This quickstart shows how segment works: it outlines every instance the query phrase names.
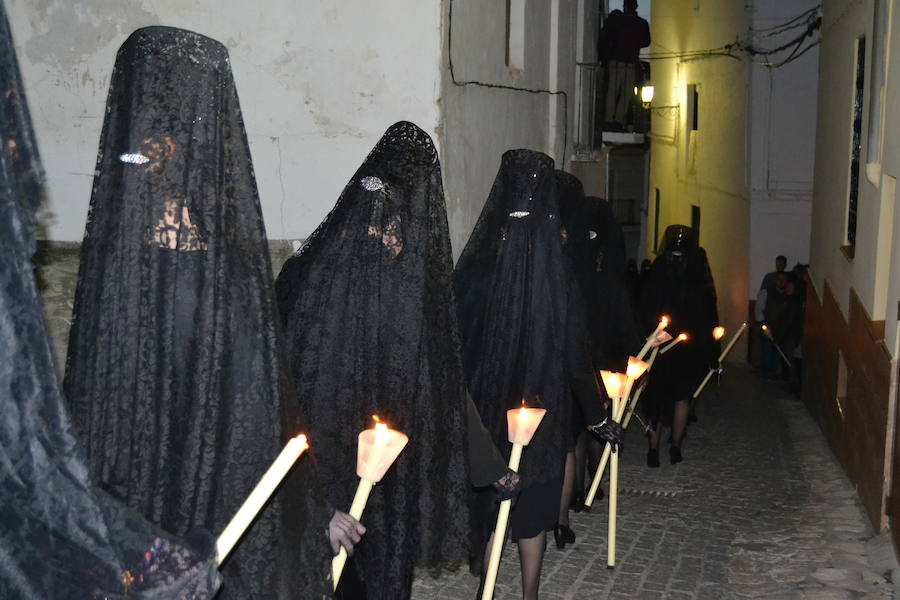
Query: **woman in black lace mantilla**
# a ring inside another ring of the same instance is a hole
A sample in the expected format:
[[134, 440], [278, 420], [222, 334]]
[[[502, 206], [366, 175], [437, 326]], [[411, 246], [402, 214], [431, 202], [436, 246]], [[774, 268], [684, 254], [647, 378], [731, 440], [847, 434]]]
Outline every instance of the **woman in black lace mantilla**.
[[[64, 388], [94, 476], [103, 488], [158, 525], [179, 534], [198, 526], [219, 534], [290, 437], [306, 430], [285, 367], [265, 234], [249, 150], [226, 49], [216, 41], [185, 30], [151, 26], [134, 32], [119, 49], [110, 85], [78, 281]], [[304, 456], [223, 565], [224, 585], [219, 598], [314, 598], [330, 594], [327, 509], [316, 481], [313, 456]]]
[[304, 247], [285, 264], [277, 280], [279, 304], [286, 326], [290, 363], [314, 442], [322, 449], [320, 465], [329, 500], [338, 507], [349, 507], [358, 481], [355, 468], [358, 432], [372, 426], [372, 414], [409, 436], [409, 444], [371, 494], [362, 520], [367, 531], [353, 559], [368, 598], [398, 599], [410, 596], [414, 566], [429, 568], [461, 560], [465, 556], [469, 526], [467, 499], [469, 485], [465, 453], [467, 422], [466, 396], [453, 303], [451, 253], [440, 167], [436, 150], [428, 135], [410, 122], [400, 122], [390, 127], [347, 184], [335, 206]]

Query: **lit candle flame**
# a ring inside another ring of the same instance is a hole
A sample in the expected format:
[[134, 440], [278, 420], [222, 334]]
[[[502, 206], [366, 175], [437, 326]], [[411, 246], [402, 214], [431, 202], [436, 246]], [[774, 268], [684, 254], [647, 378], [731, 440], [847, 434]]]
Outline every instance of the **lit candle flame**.
[[661, 328], [666, 328], [669, 323], [670, 319], [667, 315], [663, 315], [660, 320], [660, 324]]
[[388, 440], [388, 426], [384, 423], [381, 422], [378, 416], [373, 414], [372, 417], [375, 421], [375, 445], [383, 445], [387, 444]]
[[764, 331], [768, 331], [768, 329], [766, 325], [762, 325], [762, 330]]
[[685, 333], [682, 332], [678, 337], [679, 340], [683, 342], [688, 340], [689, 336]]
[[725, 328], [722, 326], [718, 326], [713, 329], [713, 335], [714, 339], [718, 341], [719, 340], [724, 336], [725, 332]]

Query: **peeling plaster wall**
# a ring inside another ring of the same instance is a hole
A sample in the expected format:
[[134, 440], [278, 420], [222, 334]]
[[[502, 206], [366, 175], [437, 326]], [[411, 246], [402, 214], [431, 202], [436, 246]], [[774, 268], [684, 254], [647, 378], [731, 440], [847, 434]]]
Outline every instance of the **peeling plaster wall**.
[[[576, 48], [579, 7], [586, 12], [596, 10], [595, 3], [572, 0], [525, 1], [525, 58], [523, 71], [506, 67], [506, 3], [480, 0], [453, 0], [452, 25], [449, 20], [450, 0], [444, 0], [444, 53], [441, 105], [442, 162], [454, 255], [460, 254], [479, 216], [499, 167], [502, 153], [511, 148], [527, 148], [547, 153], [556, 160], [557, 168], [563, 168], [563, 147], [567, 160], [571, 157]], [[535, 89], [566, 90], [568, 103], [561, 97], [477, 86], [460, 87], [451, 80], [447, 59], [453, 59], [456, 81], [473, 81]], [[448, 47], [448, 30], [452, 26], [452, 48]], [[586, 18], [583, 22], [590, 28], [592, 21]]]
[[269, 238], [306, 238], [330, 210], [347, 181], [388, 125], [400, 119], [413, 121], [434, 136], [438, 124], [441, 48], [441, 4], [416, 0], [381, 0], [376, 3], [339, 3], [322, 0], [267, 0], [264, 4], [231, 0], [128, 0], [7, 0], [6, 4], [48, 178], [48, 208], [44, 217], [44, 238], [68, 242], [82, 239], [110, 75], [118, 46], [135, 28], [158, 24], [185, 27], [216, 39], [228, 46], [252, 153]]

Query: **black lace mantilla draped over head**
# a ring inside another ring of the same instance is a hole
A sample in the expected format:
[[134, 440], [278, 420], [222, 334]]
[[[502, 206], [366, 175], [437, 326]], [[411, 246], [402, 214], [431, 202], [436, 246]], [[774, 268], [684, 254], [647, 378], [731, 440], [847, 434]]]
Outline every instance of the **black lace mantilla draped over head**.
[[[135, 31], [119, 49], [111, 81], [81, 261], [64, 387], [93, 472], [101, 486], [158, 525], [180, 534], [197, 526], [219, 534], [290, 437], [305, 430], [285, 366], [265, 233], [250, 154], [226, 49], [220, 43], [192, 32], [166, 27], [151, 27]], [[328, 516], [316, 482], [312, 459], [305, 455], [223, 566], [224, 584], [220, 598], [316, 597], [328, 593], [329, 551], [325, 534]]]
[[594, 366], [599, 369], [624, 371], [628, 356], [635, 354], [643, 343], [643, 337], [638, 330], [636, 315], [626, 280], [626, 255], [624, 235], [607, 201], [594, 197], [585, 197], [581, 183], [575, 176], [557, 170], [557, 181], [561, 216], [567, 232], [565, 247], [584, 298]]
[[290, 361], [330, 502], [347, 511], [358, 482], [356, 466], [357, 433], [372, 426], [372, 414], [409, 436], [409, 444], [370, 495], [362, 521], [368, 530], [354, 557], [366, 582], [368, 599], [409, 597], [413, 565], [432, 567], [464, 558], [469, 523], [466, 500], [468, 487], [465, 457], [465, 393], [452, 291], [452, 259], [438, 156], [429, 135], [411, 123], [401, 122], [391, 126], [347, 184], [335, 206], [302, 249], [285, 264], [275, 284], [288, 339]]
[[563, 253], [552, 158], [530, 150], [509, 150], [503, 155], [499, 172], [478, 221], [457, 264], [454, 278], [463, 343], [463, 357], [470, 392], [488, 430], [493, 433], [497, 447], [509, 456], [506, 411], [523, 403], [548, 410], [522, 460], [523, 486], [551, 480], [558, 476], [565, 457], [571, 412], [565, 368], [567, 310], [571, 274]]
[[34, 227], [42, 175], [5, 10], [0, 2], [0, 133], [0, 338], [0, 415], [0, 597], [5, 599], [66, 598], [212, 598], [218, 585], [211, 538], [195, 536], [191, 544], [163, 533], [93, 486], [62, 401], [30, 261], [34, 248]]
[[712, 331], [718, 324], [716, 292], [705, 250], [698, 245], [696, 231], [684, 225], [672, 225], [666, 230], [660, 254], [654, 261], [642, 287], [639, 302], [639, 314], [643, 328], [652, 332], [662, 314], [667, 314], [672, 319], [667, 329], [673, 336], [685, 331], [691, 338], [662, 357], [656, 363], [646, 392], [642, 398], [646, 412], [654, 424], [671, 420], [671, 404], [678, 400], [688, 400], [710, 367], [715, 366], [720, 346], [712, 337]]

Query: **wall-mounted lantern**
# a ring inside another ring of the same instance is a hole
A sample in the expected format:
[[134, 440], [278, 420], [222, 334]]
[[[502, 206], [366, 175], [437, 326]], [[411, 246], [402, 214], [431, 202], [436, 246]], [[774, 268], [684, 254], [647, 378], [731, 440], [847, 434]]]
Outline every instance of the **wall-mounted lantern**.
[[636, 96], [639, 96], [643, 106], [645, 109], [649, 109], [654, 95], [654, 86], [649, 84], [642, 85], [644, 86], [634, 88], [634, 92]]

